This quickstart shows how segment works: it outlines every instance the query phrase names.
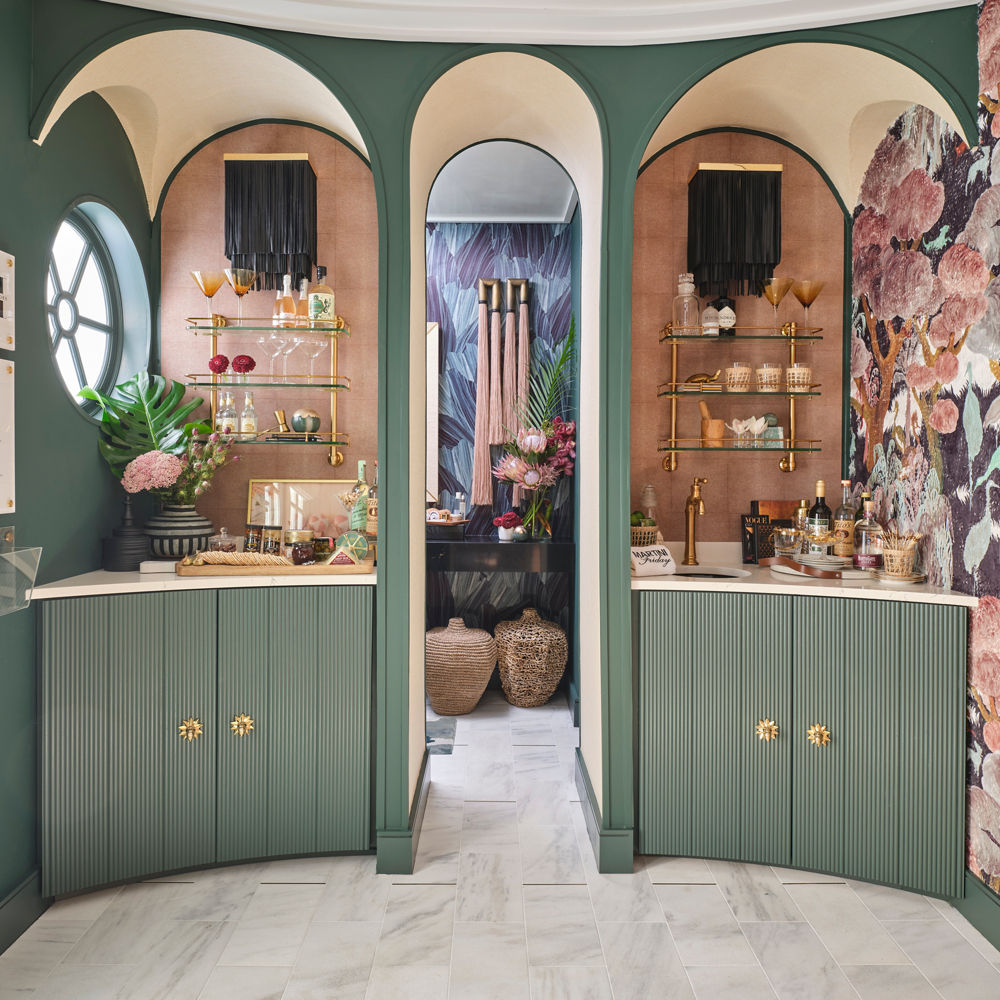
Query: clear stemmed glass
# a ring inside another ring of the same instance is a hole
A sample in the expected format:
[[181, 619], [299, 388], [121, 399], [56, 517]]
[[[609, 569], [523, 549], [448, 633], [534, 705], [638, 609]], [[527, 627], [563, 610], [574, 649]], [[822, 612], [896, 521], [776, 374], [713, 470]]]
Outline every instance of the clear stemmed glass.
[[214, 326], [213, 315], [214, 315], [213, 304], [214, 296], [226, 279], [223, 271], [213, 271], [193, 270], [189, 273], [208, 301], [209, 323]]
[[288, 374], [287, 370], [289, 357], [299, 346], [303, 342], [303, 338], [295, 335], [290, 335], [287, 339], [281, 351], [283, 358], [283, 378], [287, 380]]
[[225, 277], [232, 288], [238, 299], [238, 306], [237, 319], [238, 323], [242, 324], [242, 304], [244, 296], [253, 286], [257, 279], [257, 273], [251, 269], [241, 268], [231, 268], [224, 271]]
[[274, 378], [274, 368], [275, 360], [285, 346], [286, 339], [282, 336], [273, 333], [260, 336], [257, 341], [268, 356], [269, 360], [269, 376], [272, 383]]
[[780, 333], [780, 326], [778, 320], [778, 306], [793, 284], [793, 279], [773, 277], [763, 285], [763, 292], [773, 307], [774, 313], [774, 323], [776, 332]]
[[314, 376], [314, 366], [317, 359], [327, 346], [327, 338], [323, 337], [308, 337], [303, 340], [303, 352], [309, 361], [309, 382], [312, 383]]
[[811, 281], [796, 281], [792, 287], [793, 294], [804, 307], [804, 325], [807, 334], [809, 327], [809, 308], [821, 292], [825, 283], [821, 281], [809, 280]]

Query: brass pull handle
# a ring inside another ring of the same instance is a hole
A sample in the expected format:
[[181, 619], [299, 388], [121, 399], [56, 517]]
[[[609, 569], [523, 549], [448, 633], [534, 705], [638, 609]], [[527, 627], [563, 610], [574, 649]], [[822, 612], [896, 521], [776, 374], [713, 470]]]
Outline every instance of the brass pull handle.
[[240, 737], [244, 737], [254, 730], [254, 720], [249, 716], [245, 714], [236, 714], [230, 724], [232, 733]]
[[827, 745], [831, 742], [831, 734], [829, 730], [826, 726], [817, 723], [810, 726], [807, 731], [807, 739], [809, 743], [816, 747], [823, 747]]
[[189, 717], [180, 723], [178, 729], [178, 733], [181, 738], [189, 742], [196, 740], [202, 735], [203, 727], [199, 719], [194, 717]]
[[780, 731], [777, 723], [765, 717], [764, 719], [759, 720], [755, 727], [755, 731], [758, 738], [765, 742], [776, 740]]

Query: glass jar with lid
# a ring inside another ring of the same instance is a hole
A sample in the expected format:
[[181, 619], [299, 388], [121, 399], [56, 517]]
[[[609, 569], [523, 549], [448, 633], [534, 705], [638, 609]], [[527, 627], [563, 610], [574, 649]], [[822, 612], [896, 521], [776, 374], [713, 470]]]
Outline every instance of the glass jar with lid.
[[282, 529], [280, 525], [264, 525], [262, 529], [261, 554], [277, 555], [281, 555], [282, 545]]
[[213, 535], [209, 538], [208, 551], [229, 552], [238, 552], [238, 541], [236, 537], [230, 535], [225, 527], [222, 527], [218, 534]]
[[699, 301], [695, 294], [694, 276], [690, 273], [683, 273], [678, 276], [678, 295], [673, 299], [672, 314], [673, 331], [680, 336], [690, 336], [701, 332], [701, 314]]
[[284, 547], [283, 555], [295, 565], [307, 565], [315, 562], [314, 538], [314, 531], [302, 529], [285, 531]]

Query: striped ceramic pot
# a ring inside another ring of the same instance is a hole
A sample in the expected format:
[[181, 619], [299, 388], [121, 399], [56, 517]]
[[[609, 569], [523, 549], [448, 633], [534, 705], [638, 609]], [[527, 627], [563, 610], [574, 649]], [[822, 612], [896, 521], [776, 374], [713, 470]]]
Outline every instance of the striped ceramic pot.
[[213, 532], [213, 525], [210, 520], [196, 512], [194, 505], [178, 505], [162, 504], [160, 513], [147, 520], [144, 530], [149, 539], [152, 556], [158, 559], [179, 559], [189, 554], [207, 549], [209, 539]]

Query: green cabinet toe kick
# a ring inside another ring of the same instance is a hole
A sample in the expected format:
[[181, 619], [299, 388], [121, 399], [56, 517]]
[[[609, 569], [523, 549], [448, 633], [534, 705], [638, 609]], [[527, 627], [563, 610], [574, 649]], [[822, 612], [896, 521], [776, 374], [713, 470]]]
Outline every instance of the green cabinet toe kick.
[[890, 885], [946, 898], [964, 895], [966, 607], [840, 598], [647, 590], [633, 595], [635, 623], [637, 843], [641, 854], [705, 857], [800, 868]]

